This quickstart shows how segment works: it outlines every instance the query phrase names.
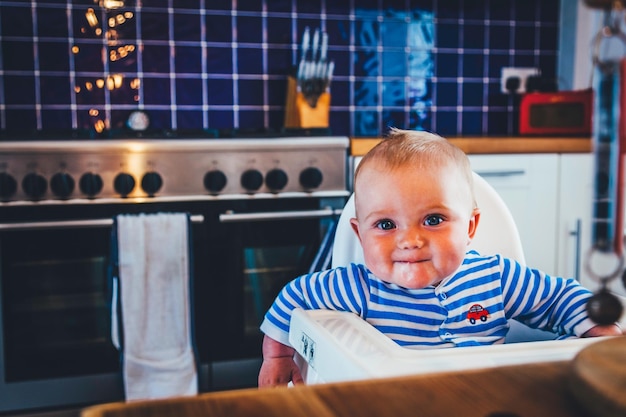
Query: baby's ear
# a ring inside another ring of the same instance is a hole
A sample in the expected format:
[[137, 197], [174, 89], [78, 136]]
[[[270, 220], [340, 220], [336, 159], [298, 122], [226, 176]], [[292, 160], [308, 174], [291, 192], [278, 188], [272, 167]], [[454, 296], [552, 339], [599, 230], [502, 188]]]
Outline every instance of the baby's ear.
[[351, 218], [350, 220], [350, 224], [352, 228], [359, 240], [360, 241], [361, 241], [360, 232], [359, 234], [358, 220], [355, 218]]
[[480, 218], [480, 209], [478, 208], [474, 208], [471, 216], [469, 220], [468, 231], [468, 245], [474, 237], [477, 229]]

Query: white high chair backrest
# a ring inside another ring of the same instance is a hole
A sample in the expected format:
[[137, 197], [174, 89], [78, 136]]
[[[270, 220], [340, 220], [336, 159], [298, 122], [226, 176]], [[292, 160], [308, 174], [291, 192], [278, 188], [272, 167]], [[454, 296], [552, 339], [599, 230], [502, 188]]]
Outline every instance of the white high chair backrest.
[[[525, 259], [519, 233], [511, 213], [502, 199], [492, 186], [478, 174], [474, 173], [474, 185], [477, 204], [481, 211], [481, 215], [477, 231], [469, 247], [484, 255], [497, 253], [516, 260], [521, 263], [525, 263]], [[333, 246], [332, 267], [346, 266], [352, 263], [363, 263], [363, 254], [361, 246], [350, 224], [350, 218], [355, 217], [354, 200], [354, 195], [352, 195], [345, 206], [339, 220]]]
[[[474, 173], [474, 182], [476, 202], [481, 212], [478, 228], [469, 248], [474, 249], [483, 255], [498, 254], [525, 264], [525, 259], [519, 233], [512, 215], [510, 211], [498, 193], [485, 179]], [[355, 217], [354, 200], [353, 194], [346, 204], [338, 222], [333, 245], [332, 262], [332, 267], [346, 266], [352, 263], [364, 263], [362, 248], [359, 241], [350, 224], [350, 218]], [[512, 319], [510, 323], [510, 329], [504, 343], [545, 340], [554, 339], [556, 335], [546, 331], [533, 329]]]

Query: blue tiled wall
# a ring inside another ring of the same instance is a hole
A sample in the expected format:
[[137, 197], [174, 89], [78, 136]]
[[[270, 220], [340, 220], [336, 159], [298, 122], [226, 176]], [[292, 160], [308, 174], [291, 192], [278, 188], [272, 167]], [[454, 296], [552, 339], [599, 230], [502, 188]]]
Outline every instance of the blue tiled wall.
[[[233, 128], [279, 128], [283, 126], [287, 78], [300, 58], [299, 45], [305, 27], [320, 28], [329, 34], [329, 58], [335, 61], [335, 74], [331, 84], [332, 97], [330, 123], [333, 133], [354, 136], [373, 136], [383, 134], [389, 126], [432, 130], [445, 135], [503, 135], [516, 133], [516, 98], [498, 93], [502, 66], [539, 67], [544, 76], [555, 77], [557, 63], [559, 0], [126, 0], [124, 9], [107, 10], [99, 5], [103, 0], [34, 1], [0, 1], [1, 58], [0, 127], [4, 132], [22, 129], [50, 132], [74, 129], [121, 129], [130, 111], [143, 107], [150, 115], [154, 129], [190, 130]], [[98, 23], [90, 25], [88, 15]]]

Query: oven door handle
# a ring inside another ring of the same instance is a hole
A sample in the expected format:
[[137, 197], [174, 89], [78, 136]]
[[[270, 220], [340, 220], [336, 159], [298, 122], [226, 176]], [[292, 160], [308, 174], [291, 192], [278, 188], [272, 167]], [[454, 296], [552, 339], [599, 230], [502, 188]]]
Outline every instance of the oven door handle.
[[323, 209], [315, 210], [278, 211], [274, 212], [263, 212], [241, 213], [236, 213], [230, 210], [219, 215], [219, 222], [224, 223], [249, 222], [280, 220], [287, 220], [308, 219], [330, 217], [341, 215], [342, 209], [335, 209], [328, 207]]
[[[113, 218], [107, 218], [103, 219], [74, 220], [60, 221], [33, 222], [15, 223], [0, 223], [0, 231], [11, 231], [34, 230], [55, 229], [78, 228], [111, 227], [113, 224]], [[203, 215], [191, 215], [190, 220], [194, 223], [201, 223], [205, 220]]]

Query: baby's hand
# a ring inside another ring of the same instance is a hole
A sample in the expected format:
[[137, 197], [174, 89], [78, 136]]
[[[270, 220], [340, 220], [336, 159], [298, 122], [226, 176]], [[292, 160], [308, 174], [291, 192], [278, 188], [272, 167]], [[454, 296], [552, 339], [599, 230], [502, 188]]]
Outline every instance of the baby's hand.
[[299, 369], [292, 357], [286, 356], [284, 357], [274, 357], [264, 359], [259, 373], [258, 384], [259, 388], [287, 386], [290, 381], [295, 385], [303, 384], [304, 382]]
[[295, 349], [289, 346], [283, 344], [265, 335], [263, 342], [263, 355], [264, 359], [259, 373], [258, 384], [259, 388], [282, 386], [286, 386], [290, 381], [295, 385], [303, 384], [303, 379], [299, 369], [294, 360]]
[[610, 336], [618, 336], [623, 334], [623, 333], [619, 325], [615, 324], [609, 325], [598, 325], [593, 327], [583, 334], [582, 337], [589, 337]]

